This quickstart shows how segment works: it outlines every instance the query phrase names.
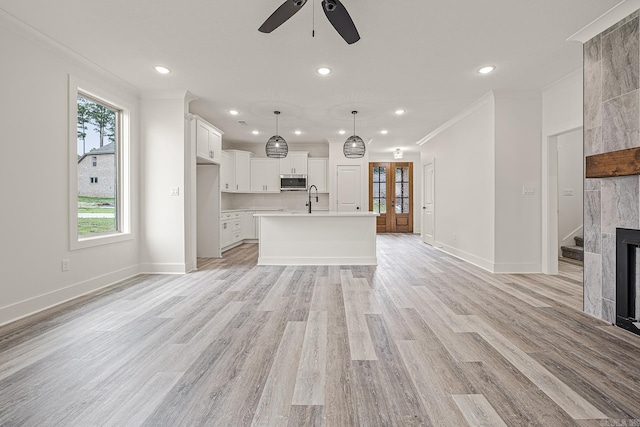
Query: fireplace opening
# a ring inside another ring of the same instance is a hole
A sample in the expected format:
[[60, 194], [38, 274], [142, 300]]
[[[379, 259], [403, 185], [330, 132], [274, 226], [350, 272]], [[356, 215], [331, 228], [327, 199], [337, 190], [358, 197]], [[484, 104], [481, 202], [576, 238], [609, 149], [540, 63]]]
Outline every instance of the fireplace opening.
[[637, 288], [640, 286], [640, 256], [637, 255], [640, 250], [640, 230], [631, 229], [617, 228], [616, 231], [616, 325], [623, 328], [640, 335], [640, 302], [637, 297], [640, 293]]

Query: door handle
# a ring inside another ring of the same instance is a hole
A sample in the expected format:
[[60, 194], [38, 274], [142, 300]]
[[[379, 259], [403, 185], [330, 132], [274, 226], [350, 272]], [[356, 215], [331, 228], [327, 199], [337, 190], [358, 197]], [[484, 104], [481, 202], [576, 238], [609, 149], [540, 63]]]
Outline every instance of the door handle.
[[356, 209], [359, 210], [360, 208], [361, 207], [357, 206]]
[[427, 208], [426, 207], [422, 207], [423, 210]]

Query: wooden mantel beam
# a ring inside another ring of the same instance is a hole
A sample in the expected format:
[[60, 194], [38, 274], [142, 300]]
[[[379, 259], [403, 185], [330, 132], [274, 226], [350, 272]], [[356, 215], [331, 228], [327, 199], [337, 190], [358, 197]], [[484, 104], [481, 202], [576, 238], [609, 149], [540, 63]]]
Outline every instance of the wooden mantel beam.
[[640, 147], [615, 151], [586, 157], [586, 164], [585, 168], [586, 178], [598, 178], [613, 177], [635, 175], [640, 175]]

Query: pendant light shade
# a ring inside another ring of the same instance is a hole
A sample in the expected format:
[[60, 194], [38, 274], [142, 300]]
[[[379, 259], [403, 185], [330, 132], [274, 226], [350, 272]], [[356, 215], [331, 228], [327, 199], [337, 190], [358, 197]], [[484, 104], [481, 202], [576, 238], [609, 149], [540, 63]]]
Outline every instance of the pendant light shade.
[[273, 111], [276, 116], [276, 134], [269, 139], [266, 145], [265, 149], [267, 157], [272, 158], [285, 158], [288, 153], [288, 147], [287, 143], [283, 137], [279, 136], [278, 131], [278, 115], [281, 113], [278, 111]]
[[347, 139], [344, 144], [343, 149], [344, 156], [347, 158], [363, 158], [366, 151], [366, 146], [364, 142], [360, 137], [355, 134], [355, 116], [358, 112], [353, 110], [352, 112], [354, 119], [354, 130], [353, 135], [348, 138]]

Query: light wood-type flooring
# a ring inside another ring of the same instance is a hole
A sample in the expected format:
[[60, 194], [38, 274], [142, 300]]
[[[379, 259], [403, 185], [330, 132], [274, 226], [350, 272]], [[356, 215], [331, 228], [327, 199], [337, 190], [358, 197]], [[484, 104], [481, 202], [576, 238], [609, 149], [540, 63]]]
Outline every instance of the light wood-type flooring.
[[410, 426], [640, 426], [640, 338], [581, 313], [582, 275], [580, 266], [562, 263], [560, 276], [526, 275], [494, 275], [434, 249], [410, 235], [378, 235], [378, 267], [256, 267], [257, 246], [247, 244], [227, 252], [222, 259], [203, 259], [197, 272], [181, 276], [141, 276], [0, 329], [0, 425], [5, 426]]

